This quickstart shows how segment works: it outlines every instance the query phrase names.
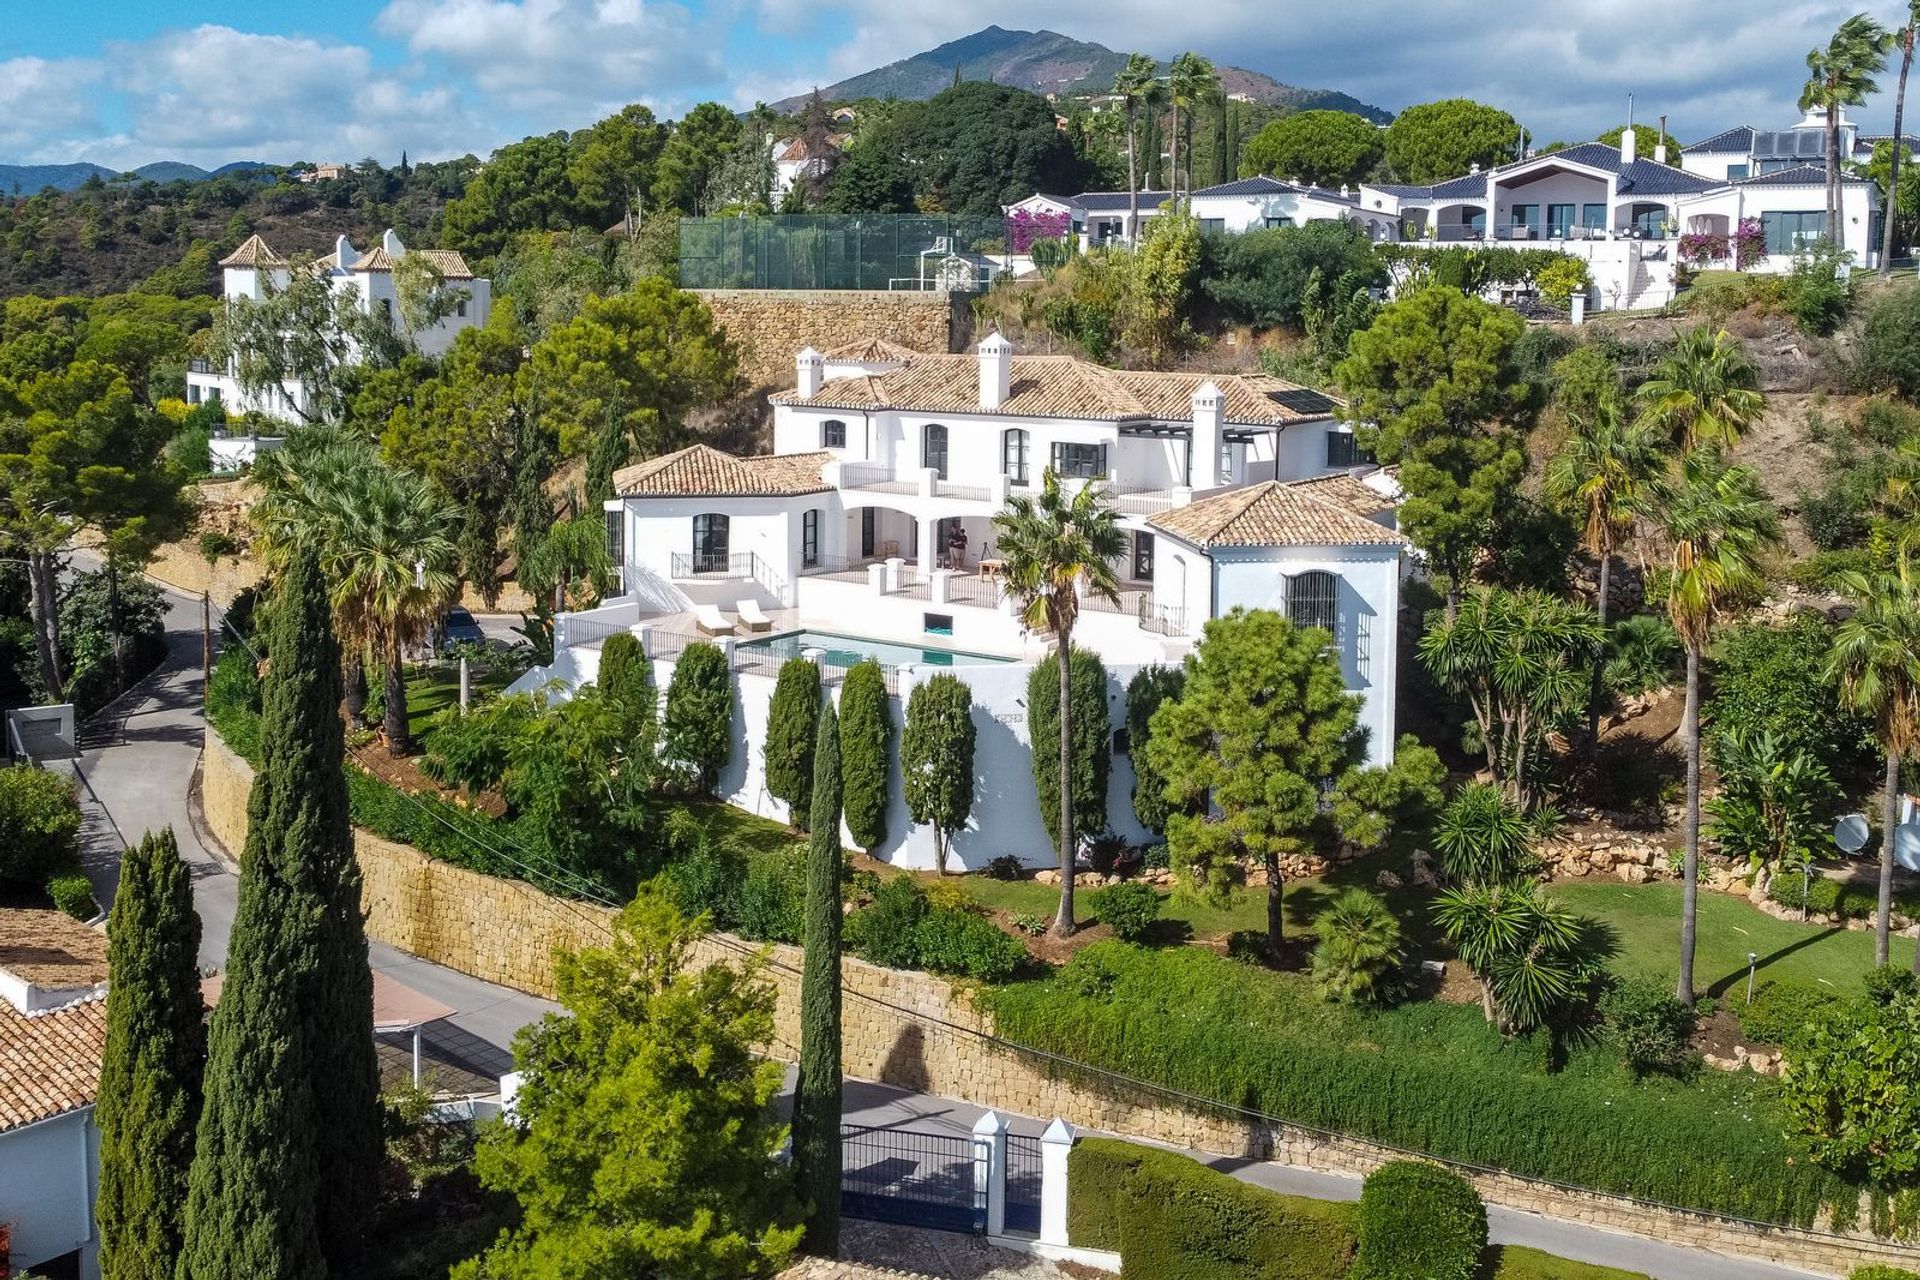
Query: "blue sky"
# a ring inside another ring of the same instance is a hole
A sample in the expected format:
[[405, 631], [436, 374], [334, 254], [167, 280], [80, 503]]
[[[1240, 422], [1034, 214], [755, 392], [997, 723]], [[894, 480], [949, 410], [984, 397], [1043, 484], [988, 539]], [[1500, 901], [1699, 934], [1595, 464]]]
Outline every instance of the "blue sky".
[[[1010, 28], [1046, 26], [1083, 39], [1167, 56], [1185, 47], [1301, 85], [1337, 88], [1390, 109], [1442, 96], [1476, 96], [1514, 112], [1539, 140], [1584, 138], [1620, 122], [1631, 91], [1642, 122], [1664, 112], [1683, 142], [1740, 122], [1779, 128], [1791, 123], [1805, 56], [1857, 4], [1824, 0], [1414, 0], [1116, 0], [1039, 12], [1022, 0], [594, 0], [64, 0], [0, 0], [0, 162], [88, 160], [125, 167], [156, 160], [394, 160], [486, 152], [526, 133], [579, 127], [633, 100], [669, 117], [708, 97], [740, 108], [821, 85], [997, 22]], [[1882, 128], [1891, 112], [1885, 93], [1860, 118]], [[1905, 8], [1904, 0], [1875, 14], [1889, 21]]]

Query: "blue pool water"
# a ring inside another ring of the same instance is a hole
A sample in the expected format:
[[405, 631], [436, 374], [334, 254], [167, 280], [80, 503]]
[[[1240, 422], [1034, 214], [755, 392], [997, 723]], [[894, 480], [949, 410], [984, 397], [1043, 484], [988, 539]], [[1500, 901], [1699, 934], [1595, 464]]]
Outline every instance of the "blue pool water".
[[736, 648], [764, 651], [782, 659], [800, 655], [804, 649], [814, 648], [825, 651], [824, 664], [835, 667], [850, 667], [870, 657], [890, 666], [960, 666], [1007, 663], [1014, 660], [1008, 658], [939, 648], [929, 648], [807, 630], [739, 641]]

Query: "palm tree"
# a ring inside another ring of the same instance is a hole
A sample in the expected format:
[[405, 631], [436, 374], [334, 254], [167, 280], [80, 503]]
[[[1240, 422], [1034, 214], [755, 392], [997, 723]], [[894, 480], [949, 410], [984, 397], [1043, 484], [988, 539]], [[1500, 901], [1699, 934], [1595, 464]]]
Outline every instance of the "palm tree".
[[1883, 70], [1894, 36], [1867, 14], [1859, 13], [1843, 21], [1825, 47], [1811, 50], [1805, 59], [1809, 74], [1798, 103], [1801, 111], [1824, 110], [1826, 118], [1826, 164], [1827, 198], [1824, 234], [1830, 242], [1838, 246], [1841, 211], [1840, 190], [1840, 119], [1845, 106], [1860, 106], [1879, 89], [1874, 77]]
[[1910, 0], [1906, 23], [1892, 35], [1902, 54], [1895, 100], [1887, 195], [1885, 205], [1879, 275], [1883, 280], [1890, 278], [1894, 244], [1894, 212], [1897, 208], [1901, 162], [1905, 147], [1903, 135], [1904, 101], [1915, 48], [1916, 29], [1920, 29], [1920, 0]]
[[[1172, 62], [1168, 78], [1169, 96], [1173, 110], [1172, 154], [1174, 211], [1180, 210], [1180, 164], [1181, 108], [1186, 107], [1190, 121], [1193, 112], [1219, 90], [1219, 79], [1212, 62], [1189, 50], [1180, 54]], [[1191, 196], [1191, 180], [1189, 171], [1187, 187]], [[1190, 153], [1187, 161], [1190, 171], [1191, 159]]]
[[1142, 108], [1155, 109], [1163, 96], [1156, 61], [1145, 54], [1132, 53], [1115, 77], [1112, 90], [1120, 99], [1125, 118], [1128, 162], [1129, 208], [1127, 239], [1130, 244], [1136, 242], [1139, 224], [1137, 150], [1137, 118]]
[[[1644, 418], [1629, 423], [1616, 396], [1608, 395], [1595, 404], [1591, 413], [1573, 416], [1568, 441], [1550, 462], [1545, 478], [1548, 496], [1581, 514], [1581, 547], [1598, 561], [1597, 622], [1603, 633], [1607, 627], [1611, 562], [1618, 542], [1645, 508], [1650, 487], [1665, 465], [1657, 436]], [[1605, 649], [1595, 652], [1588, 712], [1589, 742], [1596, 742]]]
[[568, 516], [555, 521], [545, 536], [540, 539], [519, 572], [521, 584], [537, 594], [550, 593], [552, 611], [557, 614], [569, 607], [577, 584], [585, 584], [596, 597], [610, 588], [613, 575], [617, 569], [608, 551], [604, 521], [584, 516]]
[[411, 751], [403, 662], [407, 648], [425, 636], [457, 594], [457, 549], [453, 537], [458, 513], [423, 476], [404, 470], [379, 468], [343, 499], [341, 527], [326, 566], [334, 587], [335, 609], [344, 616], [346, 634], [381, 653], [384, 664], [384, 728], [390, 755], [400, 757]]
[[[1848, 572], [1837, 577], [1836, 586], [1854, 604], [1854, 612], [1838, 626], [1826, 668], [1827, 677], [1838, 685], [1843, 701], [1856, 712], [1872, 717], [1885, 758], [1879, 895], [1875, 927], [1876, 966], [1884, 967], [1890, 963], [1890, 916], [1901, 763], [1920, 743], [1920, 591], [1897, 574]], [[1920, 947], [1916, 947], [1915, 970], [1920, 973]]]
[[1022, 605], [1024, 626], [1032, 632], [1050, 631], [1055, 635], [1059, 669], [1060, 786], [1058, 819], [1062, 893], [1054, 930], [1064, 937], [1075, 929], [1073, 898], [1076, 847], [1072, 815], [1071, 634], [1079, 612], [1081, 593], [1095, 593], [1117, 604], [1118, 598], [1114, 563], [1125, 551], [1125, 538], [1103, 484], [1089, 479], [1069, 496], [1051, 466], [1045, 470], [1039, 496], [1016, 495], [994, 520], [1007, 586]]
[[1676, 474], [1661, 486], [1656, 508], [1670, 549], [1668, 613], [1686, 651], [1686, 680], [1682, 731], [1686, 744], [1686, 800], [1682, 934], [1677, 999], [1692, 1005], [1698, 881], [1701, 732], [1699, 713], [1700, 659], [1708, 644], [1714, 621], [1741, 596], [1762, 586], [1761, 557], [1781, 540], [1775, 513], [1752, 468], [1731, 464], [1719, 448], [1707, 447], [1687, 452]]
[[1689, 452], [1707, 444], [1730, 449], [1765, 407], [1765, 399], [1757, 389], [1758, 372], [1737, 341], [1723, 330], [1716, 332], [1703, 325], [1680, 333], [1671, 351], [1655, 367], [1649, 380], [1636, 393], [1643, 417]]

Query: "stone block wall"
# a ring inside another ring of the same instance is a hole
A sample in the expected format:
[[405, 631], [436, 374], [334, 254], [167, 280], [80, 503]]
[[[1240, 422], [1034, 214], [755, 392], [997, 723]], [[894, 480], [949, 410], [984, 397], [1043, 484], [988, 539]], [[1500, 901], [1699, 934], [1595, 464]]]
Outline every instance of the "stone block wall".
[[[928, 974], [888, 969], [848, 957], [844, 964], [843, 1062], [847, 1074], [1035, 1117], [1061, 1116], [1076, 1126], [1218, 1154], [1360, 1176], [1401, 1154], [1386, 1147], [1175, 1100], [996, 1041], [991, 1016], [972, 1002], [967, 988]], [[610, 909], [550, 897], [529, 886], [463, 869], [361, 831], [356, 833], [369, 935], [420, 957], [495, 983], [548, 997], [554, 994], [554, 952], [604, 942]], [[1837, 1276], [1869, 1260], [1915, 1266], [1920, 1249], [1887, 1245], [1863, 1234], [1849, 1237], [1756, 1226], [1488, 1172], [1472, 1179], [1490, 1204]], [[209, 732], [200, 795], [207, 828], [236, 854], [244, 841], [251, 768]], [[696, 953], [707, 962], [764, 952], [777, 997], [772, 1055], [790, 1061], [798, 1052], [801, 951], [788, 945], [763, 947], [715, 934]]]
[[743, 373], [755, 386], [790, 387], [794, 384], [794, 356], [808, 345], [822, 351], [857, 340], [880, 337], [930, 354], [958, 350], [970, 337], [970, 315], [966, 296], [939, 292], [855, 290], [697, 290], [698, 294], [743, 352]]

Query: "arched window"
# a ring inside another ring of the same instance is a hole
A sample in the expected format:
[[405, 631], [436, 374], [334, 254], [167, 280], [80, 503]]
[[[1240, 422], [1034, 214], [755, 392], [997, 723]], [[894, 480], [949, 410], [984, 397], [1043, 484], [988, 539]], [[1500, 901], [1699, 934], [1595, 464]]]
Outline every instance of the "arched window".
[[822, 425], [821, 448], [837, 449], [846, 447], [846, 423], [840, 420], [827, 420]]
[[1030, 435], [1025, 429], [1013, 428], [1003, 431], [1003, 473], [1013, 484], [1026, 485], [1029, 481]]
[[1290, 619], [1296, 627], [1317, 627], [1336, 635], [1338, 616], [1338, 578], [1331, 573], [1314, 569], [1289, 578], [1287, 597], [1287, 611]]
[[948, 479], [948, 429], [942, 424], [927, 424], [923, 430], [922, 466], [934, 469], [939, 479], [944, 480]]
[[728, 515], [721, 513], [704, 513], [693, 516], [693, 570], [696, 575], [728, 572], [730, 547], [730, 520]]

